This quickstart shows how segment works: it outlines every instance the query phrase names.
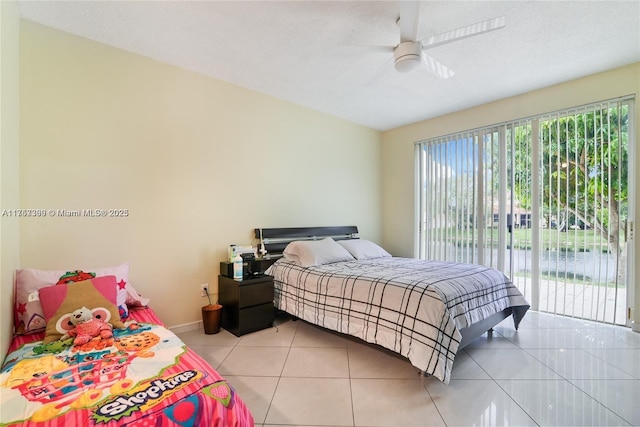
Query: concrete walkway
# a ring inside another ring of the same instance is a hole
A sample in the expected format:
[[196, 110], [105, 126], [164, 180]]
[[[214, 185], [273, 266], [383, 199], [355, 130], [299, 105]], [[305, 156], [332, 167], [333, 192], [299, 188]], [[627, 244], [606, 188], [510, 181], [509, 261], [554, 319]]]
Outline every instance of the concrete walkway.
[[[541, 280], [540, 297], [538, 311], [563, 315], [614, 324], [625, 325], [626, 319], [626, 288], [618, 288], [592, 285], [588, 284], [556, 282], [549, 280]], [[531, 304], [532, 300], [532, 286], [530, 278], [514, 277], [514, 283]]]

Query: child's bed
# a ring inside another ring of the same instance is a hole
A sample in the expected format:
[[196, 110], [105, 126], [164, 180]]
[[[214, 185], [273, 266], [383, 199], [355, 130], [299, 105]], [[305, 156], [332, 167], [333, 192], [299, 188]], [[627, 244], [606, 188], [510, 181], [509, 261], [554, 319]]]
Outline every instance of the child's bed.
[[[311, 323], [380, 345], [407, 357], [412, 364], [422, 371], [448, 383], [450, 379], [453, 362], [457, 351], [512, 314], [516, 329], [530, 305], [505, 275], [495, 269], [473, 264], [450, 263], [394, 257], [372, 242], [355, 238], [357, 227], [318, 227], [310, 229], [257, 229], [256, 234], [271, 255], [284, 246], [284, 255], [265, 271], [274, 277], [275, 294], [275, 306], [279, 309]], [[332, 235], [337, 241], [325, 236]]]
[[[73, 343], [74, 338], [51, 336], [51, 330], [29, 331], [20, 315], [26, 313], [25, 303], [17, 300], [17, 324], [26, 335], [15, 335], [0, 372], [0, 426], [46, 427], [51, 426], [195, 426], [253, 426], [253, 418], [248, 409], [230, 385], [204, 360], [189, 348], [173, 333], [167, 329], [151, 309], [146, 307], [126, 308], [126, 328], [113, 328], [113, 337], [108, 339], [96, 337], [85, 344]], [[67, 285], [67, 296], [79, 285], [99, 281], [98, 278]], [[51, 313], [44, 309], [44, 318], [36, 323], [41, 327], [44, 321], [49, 324]], [[90, 298], [84, 298], [83, 305], [90, 304]], [[63, 307], [59, 300], [55, 306]]]

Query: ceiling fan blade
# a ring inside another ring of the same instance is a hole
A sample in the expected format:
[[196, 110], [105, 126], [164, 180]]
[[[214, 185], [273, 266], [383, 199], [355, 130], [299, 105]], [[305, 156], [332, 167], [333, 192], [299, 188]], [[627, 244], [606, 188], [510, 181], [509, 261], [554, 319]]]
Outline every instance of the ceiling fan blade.
[[430, 48], [459, 40], [481, 34], [500, 29], [505, 27], [505, 16], [494, 18], [478, 22], [477, 23], [462, 27], [420, 40], [424, 49]]
[[431, 56], [423, 52], [422, 57], [422, 63], [424, 67], [437, 76], [443, 79], [447, 79], [455, 75], [455, 72]]
[[410, 41], [416, 41], [417, 37], [418, 22], [420, 5], [420, 1], [399, 1], [400, 9], [400, 16], [398, 24], [400, 27], [401, 42]]
[[393, 58], [390, 58], [373, 70], [369, 70], [370, 74], [362, 83], [363, 86], [376, 86], [383, 77], [387, 74], [387, 70], [394, 68], [390, 65], [393, 61]]
[[366, 46], [364, 45], [360, 46], [354, 45], [356, 46], [336, 46], [331, 48], [331, 50], [343, 53], [361, 53], [372, 52], [389, 53], [393, 54], [394, 50], [394, 46]]

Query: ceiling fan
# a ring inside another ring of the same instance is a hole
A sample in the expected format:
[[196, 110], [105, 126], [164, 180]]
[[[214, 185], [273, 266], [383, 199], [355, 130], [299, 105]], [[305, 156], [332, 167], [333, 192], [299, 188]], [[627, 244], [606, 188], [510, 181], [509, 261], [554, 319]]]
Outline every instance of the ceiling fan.
[[378, 52], [393, 53], [395, 69], [399, 72], [405, 73], [422, 66], [441, 78], [446, 79], [454, 76], [455, 72], [425, 52], [428, 49], [500, 29], [505, 27], [505, 18], [502, 16], [482, 21], [419, 40], [417, 38], [420, 1], [399, 1], [400, 7], [400, 14], [397, 23], [400, 28], [400, 43], [395, 46], [361, 46], [365, 50]]

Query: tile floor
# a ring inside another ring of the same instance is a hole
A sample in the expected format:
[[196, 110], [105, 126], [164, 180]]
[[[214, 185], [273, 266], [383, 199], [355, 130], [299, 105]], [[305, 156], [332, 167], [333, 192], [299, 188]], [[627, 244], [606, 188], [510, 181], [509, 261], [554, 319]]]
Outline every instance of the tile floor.
[[180, 334], [183, 340], [213, 365], [233, 386], [252, 411], [257, 426], [537, 426], [640, 426], [640, 335], [628, 329], [529, 311], [517, 333], [510, 318], [496, 327], [492, 337], [482, 336], [456, 356], [450, 385], [446, 385], [432, 377], [425, 378], [405, 359], [376, 346], [322, 329], [302, 321], [292, 321], [285, 317], [276, 320], [276, 327], [256, 332], [238, 338], [224, 330], [214, 335], [205, 335], [202, 330]]

